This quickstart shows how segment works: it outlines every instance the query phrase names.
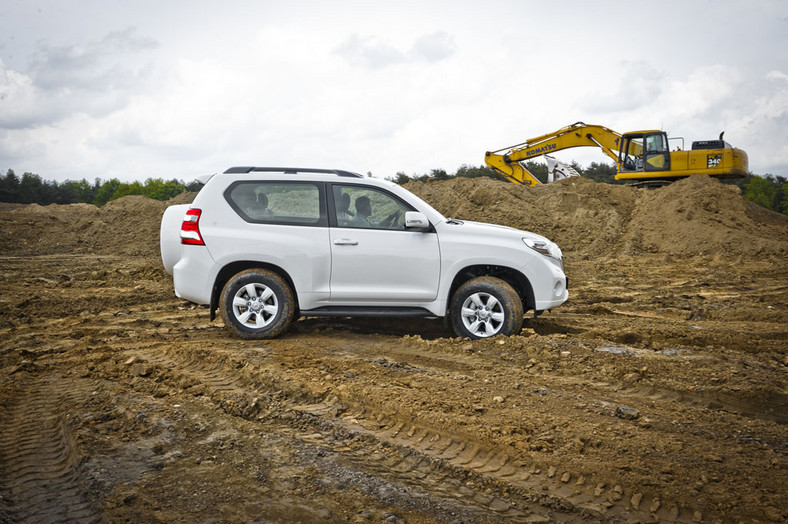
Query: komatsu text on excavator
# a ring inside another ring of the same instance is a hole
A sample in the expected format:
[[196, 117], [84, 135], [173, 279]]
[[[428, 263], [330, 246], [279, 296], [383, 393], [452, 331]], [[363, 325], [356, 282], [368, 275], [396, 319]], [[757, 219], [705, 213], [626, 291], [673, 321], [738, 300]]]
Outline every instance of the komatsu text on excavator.
[[[551, 133], [529, 139], [517, 145], [486, 153], [485, 163], [509, 181], [529, 186], [540, 185], [540, 181], [526, 169], [522, 162], [564, 149], [576, 147], [600, 147], [605, 154], [616, 162], [617, 168], [616, 180], [621, 180], [638, 185], [663, 185], [675, 180], [697, 174], [704, 174], [719, 178], [744, 178], [748, 173], [748, 157], [745, 151], [733, 147], [722, 139], [722, 132], [718, 140], [694, 141], [690, 150], [684, 150], [683, 138], [670, 138], [683, 141], [674, 151], [670, 151], [668, 135], [663, 131], [657, 130], [634, 131], [621, 134], [606, 127], [578, 122]], [[551, 175], [548, 181], [552, 181], [554, 174], [558, 177], [574, 174], [569, 166], [563, 165], [547, 155]]]

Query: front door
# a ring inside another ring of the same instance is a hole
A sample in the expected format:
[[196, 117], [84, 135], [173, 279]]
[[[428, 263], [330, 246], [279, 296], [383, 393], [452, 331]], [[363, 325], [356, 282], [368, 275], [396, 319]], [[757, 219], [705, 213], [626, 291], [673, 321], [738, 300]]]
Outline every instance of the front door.
[[349, 184], [332, 184], [330, 242], [332, 255], [330, 289], [330, 302], [340, 305], [344, 302], [395, 305], [399, 302], [424, 302], [434, 300], [437, 296], [440, 273], [440, 257], [437, 235], [434, 231], [406, 230], [404, 226], [405, 212], [413, 210], [410, 206], [392, 194], [379, 189]]

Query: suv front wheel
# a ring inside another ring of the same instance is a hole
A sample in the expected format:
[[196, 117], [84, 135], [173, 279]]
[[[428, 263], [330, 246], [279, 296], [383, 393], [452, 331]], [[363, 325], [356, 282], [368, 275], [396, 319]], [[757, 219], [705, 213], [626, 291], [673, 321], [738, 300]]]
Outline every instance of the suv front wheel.
[[244, 339], [262, 339], [276, 337], [288, 327], [294, 316], [295, 304], [293, 292], [285, 280], [274, 272], [262, 269], [249, 269], [236, 274], [226, 283], [220, 297], [221, 313], [226, 328], [232, 333]]
[[524, 313], [522, 303], [518, 295], [511, 285], [500, 279], [493, 277], [477, 277], [466, 282], [456, 290], [452, 298], [450, 306], [450, 315], [455, 332], [461, 337], [467, 337], [473, 339], [489, 338], [498, 335], [510, 335], [519, 333], [522, 327]]

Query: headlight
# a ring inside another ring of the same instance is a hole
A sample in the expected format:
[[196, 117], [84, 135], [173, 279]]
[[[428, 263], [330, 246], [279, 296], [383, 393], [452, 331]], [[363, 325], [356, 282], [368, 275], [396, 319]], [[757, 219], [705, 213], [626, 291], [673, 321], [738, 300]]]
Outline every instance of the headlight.
[[523, 242], [529, 247], [534, 250], [546, 256], [552, 256], [547, 242], [543, 241], [526, 238], [522, 238]]
[[522, 240], [526, 246], [543, 255], [552, 259], [559, 267], [563, 268], [562, 257], [562, 253], [559, 247], [555, 244], [551, 242], [543, 240], [536, 240], [529, 238], [522, 238]]

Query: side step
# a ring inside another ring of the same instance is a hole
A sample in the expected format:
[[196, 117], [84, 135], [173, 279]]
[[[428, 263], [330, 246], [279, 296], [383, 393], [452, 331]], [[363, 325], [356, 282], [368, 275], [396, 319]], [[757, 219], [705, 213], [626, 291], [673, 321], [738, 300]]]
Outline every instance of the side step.
[[403, 318], [426, 317], [434, 317], [436, 316], [427, 309], [416, 307], [357, 307], [335, 306], [324, 306], [313, 309], [300, 311], [300, 315], [306, 317], [396, 317]]

